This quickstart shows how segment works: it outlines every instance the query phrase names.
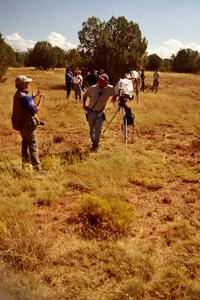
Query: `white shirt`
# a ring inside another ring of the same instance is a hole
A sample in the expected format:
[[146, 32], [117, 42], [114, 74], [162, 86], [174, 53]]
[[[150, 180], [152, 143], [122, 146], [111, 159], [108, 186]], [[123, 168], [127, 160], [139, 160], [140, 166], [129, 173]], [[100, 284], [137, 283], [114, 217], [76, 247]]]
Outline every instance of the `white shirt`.
[[82, 84], [83, 79], [82, 75], [79, 74], [79, 75], [73, 77], [73, 83], [76, 84]]
[[160, 73], [158, 72], [154, 72], [153, 77], [155, 79], [159, 80], [160, 78]]
[[132, 79], [137, 79], [141, 76], [139, 74], [136, 70], [132, 70], [130, 74], [131, 74]]

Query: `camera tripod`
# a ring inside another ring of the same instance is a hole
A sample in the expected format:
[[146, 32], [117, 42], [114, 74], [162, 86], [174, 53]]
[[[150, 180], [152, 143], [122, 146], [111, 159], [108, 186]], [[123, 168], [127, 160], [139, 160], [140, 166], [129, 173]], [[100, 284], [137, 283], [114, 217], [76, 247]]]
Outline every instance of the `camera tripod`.
[[[114, 119], [116, 117], [117, 113], [121, 111], [122, 119], [122, 123], [121, 128], [123, 131], [123, 135], [125, 146], [126, 151], [127, 153], [128, 135], [128, 126], [132, 125], [132, 140], [133, 142], [133, 137], [135, 125], [135, 115], [132, 113], [131, 108], [126, 105], [126, 101], [129, 99], [130, 101], [130, 98], [126, 95], [121, 95], [119, 99], [119, 106], [118, 108], [107, 124], [106, 128], [104, 129], [103, 134], [105, 133]], [[139, 134], [140, 136], [140, 133]]]

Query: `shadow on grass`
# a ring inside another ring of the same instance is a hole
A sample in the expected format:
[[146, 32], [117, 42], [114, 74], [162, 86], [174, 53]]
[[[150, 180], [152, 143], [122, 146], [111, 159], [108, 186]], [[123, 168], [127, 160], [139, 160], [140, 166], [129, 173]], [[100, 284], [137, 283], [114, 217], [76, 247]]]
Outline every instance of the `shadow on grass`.
[[58, 85], [53, 85], [52, 84], [51, 89], [56, 90], [66, 90], [66, 89], [65, 85], [61, 84], [56, 84]]

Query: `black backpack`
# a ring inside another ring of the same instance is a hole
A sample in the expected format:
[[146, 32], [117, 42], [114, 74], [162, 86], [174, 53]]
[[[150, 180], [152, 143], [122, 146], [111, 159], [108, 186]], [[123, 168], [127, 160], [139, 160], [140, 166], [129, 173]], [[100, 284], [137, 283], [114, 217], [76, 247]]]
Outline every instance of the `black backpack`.
[[22, 92], [19, 91], [19, 90], [15, 93], [13, 103], [13, 109], [11, 118], [12, 124], [13, 129], [18, 131], [20, 130], [23, 117], [23, 110], [21, 104], [21, 100]]

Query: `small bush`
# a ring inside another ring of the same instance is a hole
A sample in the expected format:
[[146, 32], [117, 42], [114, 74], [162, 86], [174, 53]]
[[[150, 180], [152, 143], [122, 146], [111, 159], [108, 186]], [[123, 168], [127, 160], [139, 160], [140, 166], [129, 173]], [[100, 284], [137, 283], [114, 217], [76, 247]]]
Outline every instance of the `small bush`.
[[127, 235], [131, 232], [131, 225], [133, 221], [134, 215], [130, 206], [126, 202], [119, 200], [111, 200], [109, 201], [105, 199], [99, 198], [95, 196], [86, 196], [82, 201], [80, 210], [79, 215], [82, 225], [82, 230], [84, 234], [88, 237], [101, 237], [101, 238], [122, 236]]
[[56, 143], [61, 143], [64, 139], [65, 138], [61, 135], [55, 135], [53, 138], [53, 142]]

